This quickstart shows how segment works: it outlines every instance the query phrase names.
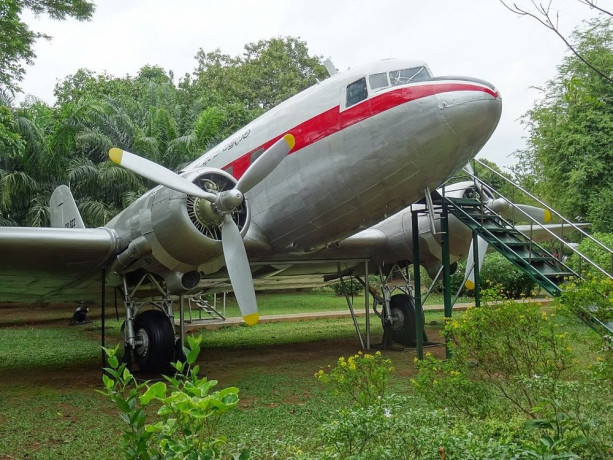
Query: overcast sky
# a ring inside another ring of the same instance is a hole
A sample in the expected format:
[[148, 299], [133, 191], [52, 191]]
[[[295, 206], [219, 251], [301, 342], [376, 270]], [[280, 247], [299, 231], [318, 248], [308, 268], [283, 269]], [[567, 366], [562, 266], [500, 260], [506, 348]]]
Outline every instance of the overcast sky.
[[[134, 75], [144, 64], [157, 65], [174, 72], [176, 78], [192, 72], [196, 64], [194, 57], [199, 47], [209, 52], [219, 48], [224, 54], [241, 55], [245, 44], [280, 36], [298, 37], [307, 43], [310, 53], [331, 59], [340, 71], [364, 62], [389, 57], [424, 59], [436, 75], [464, 75], [485, 79], [496, 85], [503, 97], [503, 114], [498, 128], [479, 156], [494, 161], [501, 166], [509, 166], [517, 162], [511, 153], [523, 147], [526, 133], [518, 119], [532, 106], [539, 93], [534, 89], [555, 75], [556, 67], [568, 52], [559, 38], [532, 19], [518, 17], [504, 8], [497, 0], [311, 0], [307, 1], [285, 0], [224, 0], [215, 2], [202, 0], [97, 0], [96, 12], [90, 22], [64, 21], [60, 22], [25, 14], [24, 18], [32, 29], [53, 36], [52, 41], [40, 41], [35, 48], [37, 56], [34, 66], [28, 67], [22, 90], [53, 104], [53, 88], [58, 81], [82, 68], [117, 76]], [[552, 9], [559, 12], [560, 29], [566, 33], [596, 14], [576, 0], [553, 0]], [[519, 5], [529, 5], [528, 0], [515, 0]]]

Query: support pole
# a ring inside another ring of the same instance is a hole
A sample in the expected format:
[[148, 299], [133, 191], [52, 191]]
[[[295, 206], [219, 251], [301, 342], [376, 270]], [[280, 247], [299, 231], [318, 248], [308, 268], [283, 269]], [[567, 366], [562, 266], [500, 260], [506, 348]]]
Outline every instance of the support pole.
[[105, 270], [106, 269], [102, 268], [101, 273], [101, 344], [102, 348], [101, 352], [102, 364], [102, 368], [105, 368], [107, 364], [106, 361], [106, 354], [104, 348], [106, 347], [105, 326], [105, 321], [106, 317], [105, 310], [105, 302], [106, 304], [105, 295]]
[[370, 347], [371, 342], [370, 337], [370, 303], [369, 299], [370, 295], [369, 276], [369, 268], [368, 261], [365, 261], [365, 308], [366, 340], [366, 349], [370, 351], [371, 345]]
[[418, 215], [416, 211], [412, 211], [412, 222], [413, 264], [414, 273], [413, 277], [414, 281], [414, 295], [415, 317], [416, 348], [417, 358], [421, 361], [423, 358], [423, 325], [422, 321], [423, 315], [423, 309], [421, 297], [421, 283], [420, 270], [419, 247], [419, 238]]
[[179, 337], [180, 343], [180, 347], [179, 356], [177, 356], [177, 360], [182, 359], [183, 351], [185, 344], [185, 333], [184, 310], [184, 296], [182, 293], [179, 297], [179, 307], [180, 311], [179, 314], [180, 321], [179, 319], [180, 339]]
[[[448, 214], [448, 207], [447, 203], [443, 198], [443, 211], [441, 219], [442, 243], [442, 256], [443, 272], [444, 294], [444, 313], [446, 320], [450, 319], [452, 315], [451, 288], [450, 283], [450, 258], [449, 237]], [[446, 356], [448, 359], [451, 355], [449, 347], [446, 338]]]
[[479, 251], [479, 244], [477, 231], [473, 228], [472, 234], [473, 256], [473, 266], [474, 282], [475, 288], [474, 286], [475, 305], [477, 308], [480, 307], [480, 282]]
[[345, 296], [349, 310], [350, 310], [351, 315], [358, 338], [362, 349], [365, 349], [365, 344], [361, 334], [359, 326], [352, 303], [343, 278], [341, 276], [340, 282], [343, 287], [345, 292]]

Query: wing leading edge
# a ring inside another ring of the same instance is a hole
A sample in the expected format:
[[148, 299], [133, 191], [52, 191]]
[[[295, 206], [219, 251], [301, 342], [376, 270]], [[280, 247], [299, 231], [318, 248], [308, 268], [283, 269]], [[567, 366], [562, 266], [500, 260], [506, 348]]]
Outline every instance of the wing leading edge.
[[41, 302], [46, 301], [99, 299], [100, 293], [100, 278], [101, 269], [117, 251], [118, 241], [114, 232], [106, 228], [87, 229], [83, 228], [48, 228], [0, 227], [0, 300], [11, 301]]

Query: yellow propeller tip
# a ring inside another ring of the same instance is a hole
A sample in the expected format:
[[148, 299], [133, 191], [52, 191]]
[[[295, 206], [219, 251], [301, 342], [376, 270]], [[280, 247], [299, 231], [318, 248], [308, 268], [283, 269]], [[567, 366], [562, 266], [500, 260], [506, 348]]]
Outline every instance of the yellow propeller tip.
[[465, 283], [465, 287], [469, 290], [474, 290], [475, 286], [475, 283], [473, 281], [469, 280], [468, 279]]
[[117, 164], [121, 164], [121, 162], [123, 154], [123, 150], [118, 148], [111, 148], [109, 151], [109, 157], [113, 162]]
[[544, 210], [544, 223], [548, 223], [551, 219], [551, 212], [548, 210]]
[[259, 320], [259, 313], [254, 313], [243, 316], [243, 318], [245, 322], [248, 326], [252, 326], [256, 324]]
[[295, 139], [293, 135], [288, 133], [284, 137], [285, 141], [286, 141], [290, 148], [290, 150], [294, 148], [295, 144]]

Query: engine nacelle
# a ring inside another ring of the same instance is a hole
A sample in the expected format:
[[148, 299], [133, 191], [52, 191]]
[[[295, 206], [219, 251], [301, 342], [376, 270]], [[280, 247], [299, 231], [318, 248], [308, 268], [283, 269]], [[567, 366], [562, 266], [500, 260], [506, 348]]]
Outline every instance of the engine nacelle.
[[[121, 233], [121, 227], [128, 226], [130, 232], [129, 245], [117, 258], [110, 270], [117, 274], [133, 271], [140, 268], [160, 275], [166, 279], [168, 287], [179, 293], [184, 285], [181, 274], [202, 270], [210, 272], [220, 268], [223, 264], [221, 237], [221, 227], [223, 217], [210, 202], [202, 198], [195, 197], [160, 186], [141, 198], [132, 208], [136, 208], [137, 214], [127, 212], [131, 217], [129, 223], [119, 221], [116, 225]], [[183, 174], [183, 176], [204, 190], [214, 192], [232, 189], [237, 182], [231, 175], [222, 170], [210, 168], [204, 168]], [[250, 220], [249, 207], [245, 201], [232, 212], [232, 216], [243, 237], [247, 233]]]

